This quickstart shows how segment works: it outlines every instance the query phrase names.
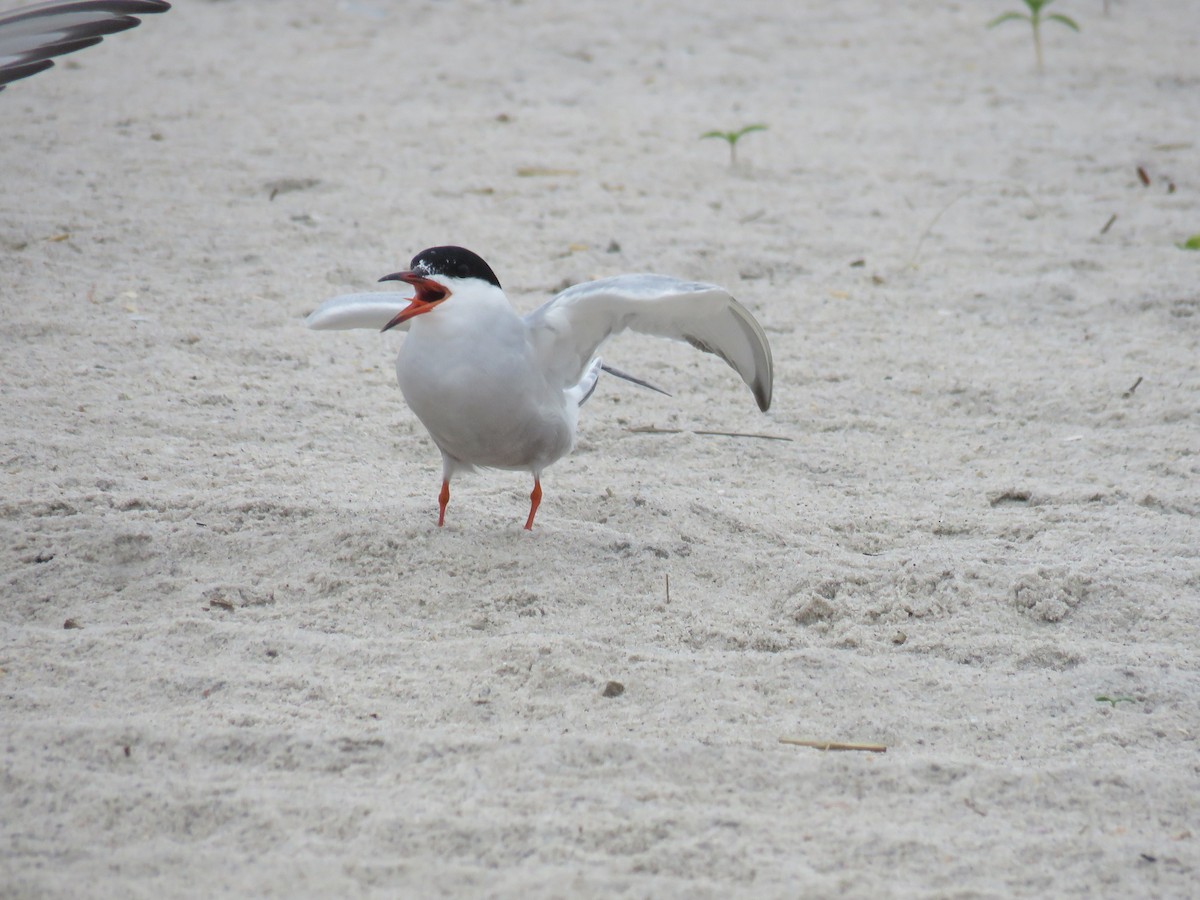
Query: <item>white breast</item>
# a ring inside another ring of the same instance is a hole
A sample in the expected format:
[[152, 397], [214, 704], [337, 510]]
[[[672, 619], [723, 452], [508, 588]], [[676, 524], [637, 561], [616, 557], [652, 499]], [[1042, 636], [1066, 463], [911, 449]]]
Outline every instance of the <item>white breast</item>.
[[459, 291], [429, 313], [416, 317], [397, 357], [397, 378], [406, 401], [443, 452], [465, 467], [478, 466], [539, 471], [571, 451], [578, 415], [577, 406], [567, 403], [561, 388], [550, 386], [533, 355], [525, 322], [512, 311], [502, 292], [489, 286], [487, 291]]

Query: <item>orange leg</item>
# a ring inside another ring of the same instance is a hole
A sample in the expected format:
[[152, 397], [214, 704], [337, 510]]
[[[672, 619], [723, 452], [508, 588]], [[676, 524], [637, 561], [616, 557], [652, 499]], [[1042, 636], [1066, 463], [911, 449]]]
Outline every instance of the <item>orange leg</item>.
[[439, 513], [438, 526], [442, 527], [444, 523], [446, 508], [450, 499], [449, 481], [443, 478], [442, 487], [438, 498], [439, 502]]
[[526, 530], [532, 530], [535, 515], [540, 504], [542, 496], [542, 491], [540, 485], [540, 479], [535, 476], [535, 482], [533, 490], [530, 496], [531, 504], [529, 515], [525, 527]]

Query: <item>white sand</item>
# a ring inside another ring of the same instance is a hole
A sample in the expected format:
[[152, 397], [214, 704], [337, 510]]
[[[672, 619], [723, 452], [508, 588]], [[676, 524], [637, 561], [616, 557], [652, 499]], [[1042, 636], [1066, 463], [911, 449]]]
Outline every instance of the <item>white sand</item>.
[[[1200, 256], [1174, 246], [1200, 229], [1200, 7], [1192, 0], [1135, 3], [1061, 0], [1085, 31], [1046, 26], [1047, 73], [1035, 77], [1028, 29], [982, 23], [1019, 2], [743, 2], [180, 2], [175, 9], [0, 94], [0, 349], [0, 525], [2, 529], [0, 894], [6, 896], [395, 895], [950, 897], [1194, 895], [1200, 873]], [[724, 283], [762, 319], [776, 352], [775, 408], [765, 417], [730, 370], [687, 347], [623, 338], [605, 356], [675, 391], [669, 399], [606, 379], [586, 409], [578, 452], [548, 472], [537, 530], [524, 534], [528, 478], [499, 472], [457, 482], [446, 529], [435, 528], [439, 455], [401, 401], [391, 367], [399, 335], [306, 332], [300, 318], [326, 296], [366, 288], [426, 246], [450, 241], [481, 252], [524, 310], [565, 282], [643, 269]], [[777, 743], [781, 736], [884, 742], [887, 754], [827, 753]], [[741, 145], [738, 169], [703, 130], [768, 123]], [[766, 432], [791, 442], [699, 436], [702, 429]]]

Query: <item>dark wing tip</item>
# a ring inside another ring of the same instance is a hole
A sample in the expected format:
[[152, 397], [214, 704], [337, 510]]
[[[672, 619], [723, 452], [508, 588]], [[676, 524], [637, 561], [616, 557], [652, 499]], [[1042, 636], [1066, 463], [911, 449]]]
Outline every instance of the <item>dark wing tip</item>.
[[16, 61], [0, 68], [0, 91], [7, 83], [29, 77], [53, 66], [52, 58], [92, 46], [101, 41], [103, 37], [136, 27], [141, 21], [132, 14], [154, 14], [169, 11], [171, 4], [162, 0], [76, 0], [76, 2], [40, 5], [16, 10], [8, 15], [0, 16], [0, 38], [5, 27], [44, 18], [52, 21], [58, 14], [97, 13], [99, 18], [59, 29], [48, 27], [48, 36], [57, 35], [59, 39], [40, 45], [17, 45], [9, 56]]
[[742, 325], [743, 330], [750, 345], [755, 359], [754, 368], [754, 378], [752, 382], [748, 382], [761, 412], [767, 412], [772, 402], [774, 366], [770, 344], [761, 325], [747, 309], [734, 299], [734, 310]]
[[54, 62], [48, 59], [44, 59], [33, 62], [17, 64], [0, 68], [0, 91], [7, 83], [29, 77], [53, 66]]
[[760, 380], [751, 386], [759, 409], [764, 413], [769, 410], [771, 403], [771, 394], [770, 385]]

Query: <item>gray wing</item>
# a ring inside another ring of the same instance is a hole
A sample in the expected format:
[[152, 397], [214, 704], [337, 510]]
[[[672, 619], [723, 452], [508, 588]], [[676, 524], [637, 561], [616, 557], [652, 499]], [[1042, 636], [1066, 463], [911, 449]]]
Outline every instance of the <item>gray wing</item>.
[[[411, 293], [384, 291], [341, 295], [325, 301], [306, 317], [305, 323], [310, 329], [325, 330], [370, 329], [379, 331], [399, 312], [409, 305]], [[392, 330], [408, 330], [410, 322], [404, 322]]]
[[603, 341], [625, 329], [688, 343], [698, 349], [717, 355], [733, 368], [751, 388], [760, 409], [766, 412], [771, 402], [773, 375], [772, 355], [765, 333], [750, 312], [721, 287], [650, 274], [620, 276], [582, 283], [567, 289], [525, 317], [533, 345], [545, 370], [565, 388], [578, 384]]
[[104, 36], [135, 27], [141, 22], [135, 15], [165, 12], [171, 4], [157, 0], [76, 0], [76, 2], [46, 2], [24, 7], [0, 14], [0, 90], [10, 82], [30, 76], [54, 65], [53, 58], [99, 43]]

